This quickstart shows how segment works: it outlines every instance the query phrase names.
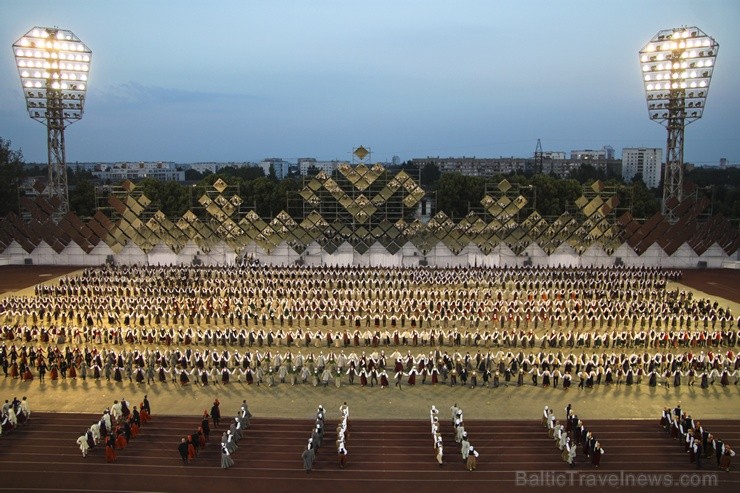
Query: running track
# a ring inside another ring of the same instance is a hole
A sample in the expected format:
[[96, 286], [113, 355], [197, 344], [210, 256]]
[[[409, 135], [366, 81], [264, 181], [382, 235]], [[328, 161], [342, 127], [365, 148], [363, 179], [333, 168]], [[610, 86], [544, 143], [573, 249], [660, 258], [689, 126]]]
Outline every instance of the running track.
[[[469, 473], [463, 465], [447, 413], [442, 409], [440, 416], [445, 446], [445, 464], [441, 468], [435, 462], [428, 420], [390, 421], [352, 420], [350, 415], [350, 434], [347, 440], [348, 464], [345, 470], [339, 468], [334, 446], [335, 419], [327, 415], [325, 438], [313, 472], [308, 475], [302, 468], [301, 452], [309, 437], [313, 421], [255, 417], [234, 454], [235, 466], [227, 470], [221, 469], [218, 441], [230, 416], [224, 415], [221, 428], [212, 430], [209, 444], [189, 466], [183, 466], [176, 449], [182, 436], [194, 432], [199, 424], [199, 417], [155, 416], [118, 456], [116, 464], [106, 464], [102, 447], [96, 447], [83, 459], [75, 441], [100, 416], [89, 414], [34, 413], [28, 425], [0, 437], [0, 491], [27, 492], [241, 492], [371, 492], [378, 493], [523, 491], [653, 491], [657, 488], [612, 488], [579, 486], [580, 476], [574, 476], [574, 485], [561, 488], [541, 488], [517, 486], [516, 471], [571, 472], [560, 459], [559, 451], [538, 421], [465, 421], [472, 445], [479, 451], [478, 470]], [[680, 474], [697, 472], [680, 446], [665, 435], [656, 420], [591, 421], [581, 416], [605, 449], [599, 474], [622, 471], [669, 474], [676, 480]], [[740, 483], [737, 473], [719, 471], [712, 460], [707, 460], [702, 473], [716, 475], [719, 486], [703, 489], [710, 492], [739, 491]], [[740, 421], [705, 421], [704, 427], [740, 448]], [[594, 473], [594, 468], [579, 455], [575, 474]], [[662, 487], [659, 491], [690, 491], [694, 489]]]

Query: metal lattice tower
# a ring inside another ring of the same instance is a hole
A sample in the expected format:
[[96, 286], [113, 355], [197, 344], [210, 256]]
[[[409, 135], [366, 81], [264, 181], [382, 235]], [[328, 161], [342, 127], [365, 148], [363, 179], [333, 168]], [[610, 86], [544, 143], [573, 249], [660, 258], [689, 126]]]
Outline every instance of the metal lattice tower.
[[82, 118], [92, 52], [70, 31], [62, 29], [45, 27], [34, 27], [12, 45], [23, 89], [29, 117], [47, 126], [48, 167], [48, 178], [47, 191], [50, 202], [55, 208], [54, 218], [58, 220], [69, 211], [69, 207], [64, 130], [68, 125]]
[[640, 52], [643, 80], [650, 118], [667, 128], [667, 137], [662, 212], [669, 222], [674, 223], [679, 220], [676, 209], [683, 199], [684, 133], [686, 125], [701, 118], [704, 109], [719, 46], [717, 42], [696, 27], [681, 27], [659, 31]]
[[535, 173], [541, 174], [543, 171], [543, 152], [541, 144], [541, 140], [538, 138], [536, 147], [534, 155], [535, 165]]

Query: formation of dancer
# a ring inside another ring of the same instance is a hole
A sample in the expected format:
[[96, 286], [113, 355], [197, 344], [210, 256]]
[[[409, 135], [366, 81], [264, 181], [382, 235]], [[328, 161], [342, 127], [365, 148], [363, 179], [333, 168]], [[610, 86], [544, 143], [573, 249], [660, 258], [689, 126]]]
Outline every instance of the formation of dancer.
[[[471, 269], [239, 266], [213, 267], [170, 267], [108, 266], [85, 269], [81, 275], [62, 278], [57, 285], [38, 285], [35, 296], [0, 298], [3, 343], [0, 347], [0, 363], [7, 377], [25, 380], [105, 379], [119, 382], [225, 384], [234, 380], [270, 386], [283, 383], [352, 384], [388, 386], [388, 372], [395, 376], [396, 387], [430, 382], [493, 387], [526, 384], [568, 388], [575, 378], [581, 388], [610, 383], [630, 385], [645, 378], [650, 385], [673, 385], [700, 380], [705, 388], [717, 379], [724, 385], [737, 382], [740, 359], [734, 352], [740, 331], [730, 309], [681, 291], [668, 289], [668, 281], [680, 279], [680, 272], [651, 268], [475, 268]], [[428, 347], [426, 354], [410, 354]]]
[[592, 432], [588, 430], [585, 424], [575, 413], [572, 407], [569, 403], [565, 409], [564, 423], [558, 422], [551, 407], [545, 406], [542, 417], [542, 424], [548, 431], [548, 437], [554, 440], [556, 446], [561, 452], [561, 457], [564, 462], [568, 463], [570, 467], [576, 467], [577, 446], [581, 446], [582, 452], [594, 468], [599, 468], [601, 459], [605, 452], [603, 448]]
[[[551, 268], [532, 267], [500, 268], [459, 268], [273, 267], [261, 266], [177, 267], [104, 266], [87, 269], [80, 275], [62, 278], [58, 285], [39, 285], [33, 297], [14, 296], [0, 299], [0, 319], [5, 322], [6, 337], [65, 339], [79, 343], [123, 340], [165, 343], [204, 343], [235, 342], [273, 344], [301, 343], [309, 345], [363, 343], [367, 345], [398, 343], [438, 344], [430, 330], [450, 328], [499, 330], [501, 341], [511, 330], [541, 333], [548, 330], [582, 332], [626, 329], [630, 332], [668, 331], [709, 332], [737, 329], [738, 325], [730, 310], [704, 299], [695, 299], [690, 292], [667, 289], [668, 281], [680, 279], [680, 272], [651, 268]], [[468, 330], [469, 345], [482, 342], [475, 330]], [[232, 328], [227, 337], [221, 329], [207, 332], [206, 328]], [[25, 329], [7, 333], [17, 326]]]
[[[394, 330], [344, 330], [297, 328], [288, 330], [278, 329], [251, 329], [228, 326], [219, 328], [165, 327], [146, 329], [111, 327], [95, 329], [95, 335], [82, 337], [77, 330], [54, 325], [42, 328], [36, 325], [2, 325], [1, 338], [17, 346], [34, 345], [95, 344], [101, 346], [182, 346], [271, 348], [278, 349], [285, 347], [302, 348], [371, 348], [461, 346], [493, 349], [502, 348], [587, 348], [717, 348], [737, 346], [739, 332], [734, 322], [710, 329], [633, 328], [623, 325], [606, 330], [598, 329], [553, 329], [543, 331], [493, 328], [470, 329], [454, 326], [446, 328], [437, 327], [429, 329], [404, 331]], [[75, 330], [75, 335], [70, 337], [67, 330]], [[7, 372], [12, 370], [8, 361], [8, 367], [2, 366]]]
[[450, 409], [455, 438], [455, 442], [460, 445], [462, 459], [469, 471], [474, 471], [477, 467], [477, 459], [479, 455], [478, 451], [471, 445], [468, 433], [465, 429], [462, 409], [455, 403]]
[[35, 296], [0, 298], [3, 343], [0, 347], [0, 363], [6, 377], [40, 382], [83, 378], [146, 384], [171, 382], [206, 385], [240, 382], [259, 385], [310, 383], [323, 386], [351, 384], [388, 387], [389, 373], [395, 376], [396, 388], [424, 383], [494, 387], [527, 384], [568, 388], [576, 381], [581, 389], [603, 384], [630, 385], [646, 380], [649, 385], [692, 385], [698, 380], [705, 389], [716, 379], [723, 385], [737, 383], [740, 357], [734, 353], [740, 329], [730, 309], [681, 291], [668, 289], [668, 281], [680, 279], [680, 272], [649, 268], [478, 268], [468, 269], [324, 267], [272, 267], [255, 266], [177, 267], [104, 266], [84, 270], [81, 275], [62, 278], [57, 285], [38, 285]]
[[734, 450], [719, 435], [715, 435], [703, 427], [700, 421], [692, 418], [690, 414], [681, 409], [680, 401], [675, 408], [665, 407], [661, 413], [660, 424], [669, 436], [678, 442], [689, 455], [689, 460], [698, 470], [702, 468], [703, 460], [709, 460], [714, 456], [718, 468], [729, 472], [732, 459], [735, 455]]
[[76, 441], [84, 459], [90, 450], [102, 444], [105, 449], [105, 457], [107, 462], [115, 462], [117, 458], [117, 451], [126, 448], [130, 441], [138, 435], [142, 424], [151, 420], [151, 407], [146, 394], [139, 406], [133, 406], [125, 399], [115, 400], [111, 406], [105, 409], [100, 419], [89, 427]]
[[[241, 405], [229, 427], [222, 435], [221, 444], [221, 468], [227, 469], [233, 466], [234, 462], [231, 456], [238, 447], [238, 442], [243, 438], [245, 430], [249, 427], [252, 415], [248, 407], [246, 400], [243, 400]], [[217, 399], [214, 403], [214, 407], [219, 408]], [[217, 413], [220, 421], [220, 409]]]
[[[687, 386], [737, 385], [740, 372], [740, 355], [734, 351], [740, 341], [740, 320], [729, 308], [672, 287], [681, 272], [655, 268], [614, 267], [393, 268], [236, 265], [215, 267], [101, 266], [36, 287], [35, 295], [0, 297], [0, 364], [6, 378], [43, 382], [76, 379], [150, 384], [217, 385], [240, 383], [271, 386], [288, 384], [347, 385], [388, 388], [388, 374], [394, 375], [396, 387], [445, 384], [492, 388], [532, 385], [544, 388], [589, 389], [612, 385]], [[4, 425], [12, 420], [5, 411]]]
[[336, 430], [336, 447], [338, 456], [338, 460], [340, 468], [345, 469], [347, 462], [347, 458], [348, 452], [346, 447], [346, 443], [349, 437], [349, 409], [347, 402], [343, 402], [339, 409], [340, 416]]
[[195, 431], [186, 435], [181, 438], [181, 441], [177, 448], [181, 459], [184, 465], [187, 465], [197, 457], [200, 451], [204, 449], [208, 441], [210, 433], [210, 428], [207, 411], [206, 411], [200, 422], [200, 424]]
[[443, 440], [440, 428], [439, 417], [439, 411], [434, 404], [431, 406], [430, 413], [431, 434], [434, 446], [434, 456], [440, 467], [444, 465], [443, 459], [444, 453]]
[[306, 446], [302, 453], [303, 466], [307, 474], [311, 472], [320, 448], [323, 442], [325, 427], [325, 422], [326, 412], [322, 405], [319, 405], [316, 412], [316, 419]]
[[6, 399], [0, 409], [0, 436], [11, 432], [18, 427], [29, 422], [31, 413], [29, 404], [26, 395], [20, 400], [15, 397], [10, 401]]
[[[395, 373], [395, 387], [438, 384], [493, 388], [528, 385], [568, 389], [576, 383], [580, 390], [612, 385], [691, 386], [697, 384], [705, 390], [716, 382], [723, 386], [738, 384], [740, 372], [740, 355], [731, 348], [684, 348], [655, 350], [618, 348], [613, 350], [554, 350], [530, 349], [492, 351], [476, 348], [446, 348], [422, 349], [357, 351], [353, 349], [257, 348], [203, 348], [191, 346], [149, 347], [98, 347], [93, 344], [78, 346], [35, 345], [21, 346], [1, 344], [0, 357], [25, 368], [24, 373], [39, 375], [38, 381], [77, 379], [113, 382], [136, 382], [142, 385], [173, 382], [183, 385], [227, 385], [234, 382], [271, 386], [283, 384], [350, 385], [388, 387], [388, 372]], [[51, 376], [41, 377], [52, 367]], [[21, 378], [10, 373], [9, 378]]]
[[[319, 405], [316, 412], [316, 419], [306, 446], [302, 452], [301, 457], [303, 463], [303, 467], [307, 474], [312, 471], [320, 449], [323, 444], [325, 434], [326, 420], [326, 411], [322, 405]], [[349, 413], [349, 407], [346, 401], [339, 406], [339, 417], [336, 429], [335, 449], [337, 454], [339, 468], [344, 469], [347, 465], [347, 458], [348, 456], [347, 443], [350, 434]]]
[[[572, 429], [572, 423], [566, 418], [566, 426], [556, 421], [553, 410], [549, 406], [545, 406], [543, 412], [542, 419], [542, 423], [548, 430], [548, 437], [552, 438], [561, 453], [561, 457], [564, 462], [568, 463], [571, 468], [575, 467], [575, 460], [577, 453], [577, 446], [573, 438], [573, 433], [569, 433]], [[566, 407], [566, 412], [570, 411]]]

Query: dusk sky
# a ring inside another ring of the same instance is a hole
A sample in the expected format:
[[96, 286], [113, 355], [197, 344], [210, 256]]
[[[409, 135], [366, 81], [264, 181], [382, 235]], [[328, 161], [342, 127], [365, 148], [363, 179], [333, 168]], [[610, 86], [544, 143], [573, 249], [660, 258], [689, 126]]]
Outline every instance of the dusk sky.
[[73, 31], [93, 52], [84, 118], [66, 129], [67, 162], [160, 161], [259, 161], [266, 157], [350, 160], [351, 149], [362, 144], [373, 151], [371, 162], [429, 156], [532, 157], [539, 137], [545, 150], [597, 149], [610, 144], [620, 157], [622, 147], [665, 147], [666, 130], [648, 118], [637, 52], [660, 30], [695, 25], [718, 41], [720, 47], [704, 117], [686, 128], [685, 161], [715, 166], [722, 157], [740, 164], [740, 95], [736, 92], [740, 86], [740, 0], [515, 0], [375, 0], [173, 1], [140, 0], [112, 1], [4, 0], [0, 26], [0, 136], [22, 151], [26, 162], [47, 162], [46, 129], [27, 114], [11, 45], [34, 26], [55, 26]]

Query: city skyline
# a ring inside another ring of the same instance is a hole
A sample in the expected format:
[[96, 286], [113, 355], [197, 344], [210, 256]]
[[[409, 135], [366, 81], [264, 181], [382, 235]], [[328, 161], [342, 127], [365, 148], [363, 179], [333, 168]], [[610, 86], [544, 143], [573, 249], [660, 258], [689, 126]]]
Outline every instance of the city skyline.
[[289, 160], [310, 156], [323, 160], [351, 160], [352, 149], [362, 144], [373, 151], [372, 161], [390, 161], [395, 154], [403, 160], [428, 156], [528, 157], [532, 155], [539, 138], [545, 151], [635, 147], [665, 147], [665, 129], [648, 119], [637, 51], [659, 30], [694, 24], [720, 43], [720, 52], [703, 119], [687, 127], [685, 161], [700, 165], [717, 165], [722, 157], [733, 163], [740, 161], [740, 103], [731, 91], [740, 69], [733, 47], [740, 46], [740, 37], [732, 22], [740, 18], [740, 2], [721, 1], [590, 2], [585, 0], [501, 2], [381, 1], [362, 6], [338, 1], [220, 2], [217, 9], [204, 2], [178, 1], [145, 2], [136, 0], [124, 3], [69, 1], [13, 2], [6, 6], [0, 25], [6, 49], [0, 49], [0, 136], [22, 151], [26, 162], [46, 162], [45, 128], [28, 117], [10, 45], [33, 26], [56, 26], [72, 31], [94, 52], [84, 118], [66, 131], [67, 163], [96, 161], [257, 162], [272, 155]]

